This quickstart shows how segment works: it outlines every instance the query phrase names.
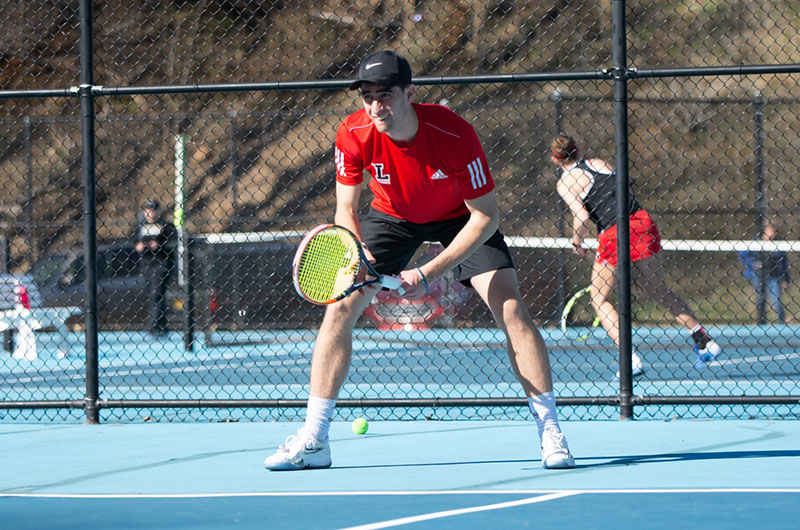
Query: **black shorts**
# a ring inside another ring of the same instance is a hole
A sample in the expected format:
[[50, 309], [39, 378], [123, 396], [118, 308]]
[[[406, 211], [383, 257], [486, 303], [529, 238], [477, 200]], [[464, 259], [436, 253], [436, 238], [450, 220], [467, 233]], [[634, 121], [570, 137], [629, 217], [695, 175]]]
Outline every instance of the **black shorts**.
[[[375, 259], [375, 269], [382, 274], [395, 275], [404, 270], [417, 250], [423, 242], [437, 242], [447, 247], [469, 219], [469, 215], [449, 220], [418, 224], [396, 218], [371, 208], [361, 222], [364, 242]], [[470, 256], [454, 269], [458, 281], [467, 286], [471, 286], [470, 278], [485, 272], [514, 267], [512, 258], [503, 236], [498, 230], [480, 247]]]

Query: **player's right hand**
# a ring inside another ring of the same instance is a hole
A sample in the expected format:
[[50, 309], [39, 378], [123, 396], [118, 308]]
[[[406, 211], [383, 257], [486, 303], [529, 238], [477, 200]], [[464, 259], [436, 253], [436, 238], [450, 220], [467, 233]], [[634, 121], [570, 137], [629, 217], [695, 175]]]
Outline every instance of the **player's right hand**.
[[582, 246], [573, 246], [573, 251], [580, 256], [583, 257], [587, 255], [589, 251], [588, 249]]

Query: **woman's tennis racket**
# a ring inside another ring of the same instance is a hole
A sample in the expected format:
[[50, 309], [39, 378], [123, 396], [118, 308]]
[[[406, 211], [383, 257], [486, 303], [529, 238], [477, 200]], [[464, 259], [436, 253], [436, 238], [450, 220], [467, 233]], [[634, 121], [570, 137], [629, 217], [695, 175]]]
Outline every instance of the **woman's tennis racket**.
[[[578, 291], [567, 301], [562, 312], [560, 323], [561, 330], [566, 334], [569, 328], [575, 329], [580, 328], [578, 335], [574, 340], [579, 341], [587, 340], [593, 329], [599, 325], [599, 319], [595, 314], [591, 305], [591, 301], [590, 297], [591, 287], [586, 287]], [[587, 325], [591, 322], [590, 326]]]
[[380, 275], [367, 260], [361, 244], [353, 233], [347, 229], [338, 225], [324, 224], [314, 228], [303, 238], [296, 252], [292, 266], [294, 286], [299, 294], [310, 302], [321, 305], [328, 304], [341, 300], [357, 290], [370, 285], [377, 284], [396, 291], [402, 295], [404, 291], [400, 287], [403, 282], [399, 277]]

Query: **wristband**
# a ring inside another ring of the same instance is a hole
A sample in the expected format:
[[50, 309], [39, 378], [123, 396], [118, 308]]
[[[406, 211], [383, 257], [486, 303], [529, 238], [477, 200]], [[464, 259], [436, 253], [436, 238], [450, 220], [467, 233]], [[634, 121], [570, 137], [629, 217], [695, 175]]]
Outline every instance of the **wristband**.
[[415, 270], [418, 273], [427, 294], [430, 294], [430, 289], [427, 280], [425, 276], [422, 272], [419, 267], [416, 267]]
[[577, 249], [580, 248], [582, 248], [582, 245], [578, 243], [572, 242], [572, 246]]

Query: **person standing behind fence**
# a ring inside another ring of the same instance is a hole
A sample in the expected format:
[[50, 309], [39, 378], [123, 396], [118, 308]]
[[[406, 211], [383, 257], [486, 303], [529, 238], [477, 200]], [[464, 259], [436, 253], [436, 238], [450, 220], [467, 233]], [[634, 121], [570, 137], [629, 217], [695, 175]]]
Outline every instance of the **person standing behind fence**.
[[[558, 421], [547, 349], [521, 298], [511, 256], [499, 227], [499, 213], [492, 175], [477, 133], [467, 121], [442, 105], [413, 103], [416, 92], [408, 61], [393, 52], [385, 51], [367, 57], [361, 64], [358, 80], [349, 89], [360, 90], [361, 109], [347, 117], [339, 128], [335, 142], [336, 184], [335, 222], [347, 228], [363, 240], [379, 274], [400, 274], [406, 299], [415, 300], [425, 296], [430, 284], [454, 269], [458, 280], [475, 289], [490, 309], [507, 340], [508, 355], [515, 374], [527, 398], [540, 438], [543, 468], [571, 468], [575, 465]], [[379, 289], [369, 288], [357, 292], [336, 303], [328, 305], [315, 342], [311, 366], [310, 394], [304, 426], [264, 462], [269, 470], [291, 470], [328, 467], [332, 464], [328, 436], [336, 400], [349, 368], [352, 352], [352, 333], [357, 320]], [[418, 268], [407, 266], [418, 248], [428, 240], [442, 243], [444, 250]], [[364, 169], [372, 175], [369, 185], [373, 198], [370, 211], [360, 218], [358, 214]]]
[[[764, 292], [768, 293], [778, 320], [782, 323], [786, 323], [786, 316], [782, 301], [782, 291], [790, 286], [790, 277], [787, 256], [786, 252], [778, 250], [772, 251], [759, 251], [745, 250], [738, 253], [738, 259], [744, 268], [743, 275], [753, 284], [756, 294], [757, 306], [761, 312], [764, 305]], [[768, 242], [777, 239], [778, 234], [776, 228], [771, 224], [766, 224], [755, 239]]]
[[[602, 159], [585, 159], [573, 138], [560, 134], [550, 145], [551, 161], [562, 170], [557, 186], [557, 191], [569, 208], [573, 216], [572, 244], [576, 253], [584, 257], [589, 251], [582, 243], [589, 235], [593, 223], [598, 232], [598, 248], [591, 275], [591, 300], [598, 317], [606, 331], [619, 348], [619, 316], [614, 304], [609, 300], [617, 280], [616, 174], [614, 169]], [[708, 334], [684, 301], [667, 286], [660, 254], [661, 246], [657, 225], [630, 191], [629, 196], [630, 218], [630, 249], [631, 269], [650, 298], [665, 307], [677, 321], [690, 331], [698, 358], [694, 365], [700, 368], [720, 354], [721, 348]], [[644, 374], [645, 367], [641, 355], [634, 350], [632, 357], [633, 376]]]
[[143, 204], [138, 225], [134, 236], [136, 250], [141, 256], [141, 265], [143, 274], [147, 280], [148, 296], [148, 313], [147, 328], [152, 337], [162, 337], [167, 331], [166, 294], [168, 285], [174, 266], [174, 250], [176, 235], [175, 228], [162, 218], [158, 201], [150, 199]]

